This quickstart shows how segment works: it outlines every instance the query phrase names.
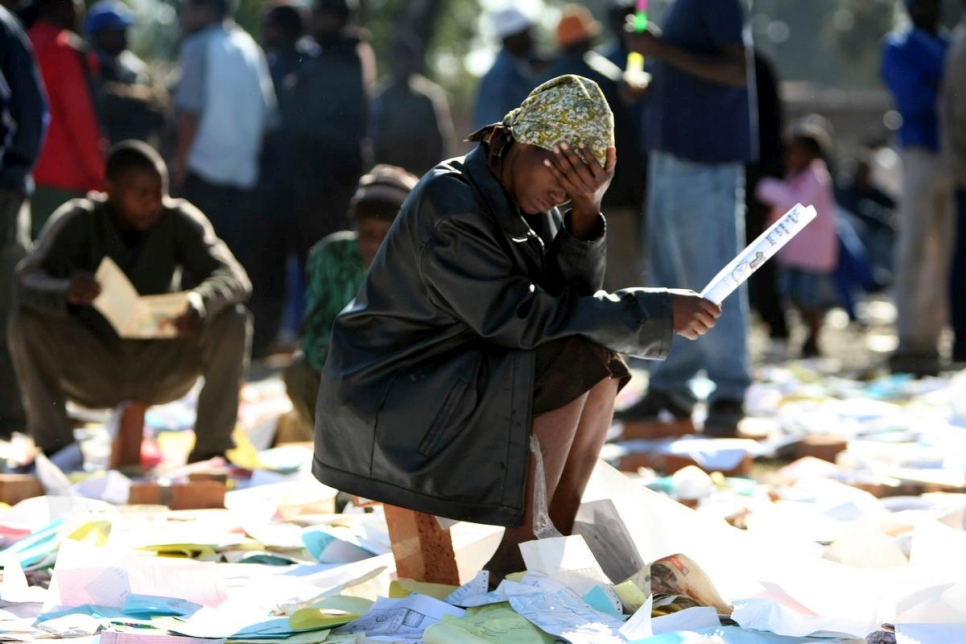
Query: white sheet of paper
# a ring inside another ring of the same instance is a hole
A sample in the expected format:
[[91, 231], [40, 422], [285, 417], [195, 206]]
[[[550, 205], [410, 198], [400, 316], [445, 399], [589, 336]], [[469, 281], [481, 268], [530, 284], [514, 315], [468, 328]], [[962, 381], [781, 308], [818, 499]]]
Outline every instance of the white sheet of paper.
[[966, 624], [900, 624], [896, 626], [896, 644], [950, 644], [956, 642], [966, 642]]
[[463, 617], [466, 611], [425, 595], [414, 594], [400, 599], [379, 598], [365, 616], [335, 631], [339, 633], [365, 633], [368, 638], [391, 638], [391, 641], [420, 641], [425, 630], [440, 621], [444, 615]]
[[270, 615], [260, 615], [249, 610], [245, 607], [237, 608], [226, 603], [218, 608], [205, 606], [192, 615], [186, 622], [170, 629], [173, 632], [190, 637], [210, 639], [219, 639], [226, 638], [252, 625], [269, 619]]
[[653, 606], [653, 596], [649, 596], [645, 603], [628, 619], [620, 629], [620, 634], [629, 642], [634, 642], [649, 638], [656, 632], [664, 632], [654, 630], [654, 621], [651, 617]]
[[92, 304], [108, 321], [120, 337], [127, 338], [174, 338], [177, 333], [170, 320], [184, 313], [188, 305], [188, 293], [184, 292], [147, 296], [140, 296], [123, 271], [108, 257], [104, 257], [94, 276], [101, 288], [101, 292]]
[[[540, 573], [555, 579], [575, 592], [578, 596], [582, 597], [596, 586], [602, 586], [610, 590], [610, 582], [581, 535], [541, 539], [523, 543], [519, 546], [527, 571]], [[617, 610], [620, 611], [620, 603], [614, 594]]]
[[76, 496], [77, 494], [72, 489], [72, 485], [67, 477], [61, 469], [42, 453], [35, 457], [36, 476], [44, 488], [46, 494], [56, 496]]
[[206, 606], [216, 606], [224, 601], [225, 595], [216, 563], [189, 560], [140, 556], [112, 549], [94, 547], [88, 544], [67, 539], [61, 545], [52, 581], [52, 606], [71, 607], [87, 604], [118, 608], [123, 607], [127, 597], [130, 593], [177, 597]]
[[101, 262], [95, 274], [95, 278], [101, 288], [101, 292], [92, 304], [111, 324], [119, 334], [125, 329], [133, 314], [139, 295], [127, 277], [117, 264], [107, 256]]
[[667, 633], [681, 631], [696, 631], [720, 626], [720, 620], [716, 609], [712, 607], [694, 607], [678, 612], [658, 617], [651, 620], [652, 627], [655, 634]]
[[543, 631], [564, 638], [573, 644], [625, 644], [626, 640], [619, 633], [624, 624], [621, 620], [593, 609], [570, 589], [551, 578], [534, 573], [528, 573], [521, 583], [504, 581], [500, 586], [514, 610]]
[[0, 584], [0, 600], [6, 603], [43, 603], [46, 599], [48, 590], [38, 586], [30, 586], [19, 560], [12, 559], [6, 563], [3, 572], [3, 578]]
[[719, 304], [751, 276], [757, 270], [818, 215], [813, 207], [797, 204], [744, 249], [708, 283], [701, 293], [702, 297]]

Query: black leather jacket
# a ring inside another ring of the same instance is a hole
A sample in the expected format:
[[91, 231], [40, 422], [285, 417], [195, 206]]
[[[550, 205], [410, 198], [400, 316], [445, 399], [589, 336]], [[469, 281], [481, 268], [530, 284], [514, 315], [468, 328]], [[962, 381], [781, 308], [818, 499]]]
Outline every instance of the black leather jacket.
[[665, 290], [631, 289], [608, 294], [599, 291], [605, 268], [604, 220], [601, 216], [597, 237], [585, 242], [570, 235], [558, 211], [523, 218], [491, 172], [481, 147], [466, 156], [443, 163], [423, 177], [403, 207], [357, 295], [335, 322], [327, 363], [322, 372], [317, 411], [314, 474], [322, 482], [355, 495], [446, 517], [512, 526], [522, 518], [528, 469], [535, 348], [544, 343], [576, 334], [620, 353], [663, 359], [672, 344], [671, 300]]

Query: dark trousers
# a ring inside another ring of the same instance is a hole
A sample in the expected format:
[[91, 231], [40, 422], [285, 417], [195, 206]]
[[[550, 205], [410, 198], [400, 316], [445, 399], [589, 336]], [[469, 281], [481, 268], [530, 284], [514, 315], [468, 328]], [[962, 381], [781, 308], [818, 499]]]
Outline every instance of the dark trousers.
[[317, 401], [320, 384], [320, 373], [313, 368], [305, 359], [300, 351], [283, 373], [287, 393], [292, 403], [298, 419], [300, 439], [304, 441], [311, 441], [314, 437], [315, 415]]
[[287, 251], [284, 239], [284, 222], [281, 217], [269, 213], [276, 213], [259, 190], [244, 190], [231, 186], [214, 184], [194, 174], [189, 174], [185, 181], [183, 196], [203, 212], [211, 222], [218, 237], [222, 239], [245, 269], [254, 287], [249, 305], [254, 321], [252, 344], [252, 355], [257, 358], [263, 356], [278, 335], [285, 302], [286, 275], [285, 266]]
[[954, 251], [952, 258], [950, 288], [951, 316], [954, 338], [952, 358], [956, 362], [966, 362], [966, 187], [959, 187], [955, 195], [955, 218], [956, 226]]
[[[781, 295], [778, 288], [778, 264], [774, 262], [766, 262], [748, 279], [748, 295], [751, 308], [757, 311], [769, 328], [770, 338], [787, 340], [789, 336], [789, 329]], [[770, 208], [753, 198], [748, 198], [746, 210], [746, 237], [749, 242], [755, 239], [768, 227]], [[755, 184], [750, 181], [757, 181], [749, 176], [748, 193], [754, 195]]]
[[0, 437], [7, 437], [14, 431], [24, 431], [26, 422], [19, 385], [14, 370], [4, 330], [15, 306], [15, 269], [17, 264], [26, 254], [30, 246], [30, 204], [21, 192], [9, 189], [0, 189]]
[[222, 454], [233, 446], [232, 435], [237, 419], [240, 389], [247, 369], [251, 328], [250, 314], [239, 304], [207, 319], [199, 337], [166, 340], [124, 340], [108, 329], [101, 331], [70, 315], [59, 317], [45, 316], [21, 308], [13, 314], [8, 331], [15, 367], [23, 389], [27, 415], [27, 427], [39, 447], [47, 454], [54, 453], [73, 442], [72, 427], [65, 408], [68, 399], [90, 408], [113, 408], [124, 402], [163, 404], [183, 397], [202, 375], [206, 380], [199, 397], [195, 427], [196, 441], [191, 459], [198, 460]]

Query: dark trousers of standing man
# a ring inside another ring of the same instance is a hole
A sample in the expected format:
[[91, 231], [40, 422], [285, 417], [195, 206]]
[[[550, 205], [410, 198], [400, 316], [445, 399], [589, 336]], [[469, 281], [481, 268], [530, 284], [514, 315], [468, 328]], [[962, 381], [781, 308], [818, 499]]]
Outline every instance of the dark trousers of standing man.
[[4, 332], [7, 322], [15, 306], [15, 266], [26, 254], [30, 245], [30, 216], [29, 203], [24, 194], [19, 191], [0, 187], [0, 438], [8, 437], [14, 431], [24, 431], [26, 423], [21, 394]]
[[232, 435], [237, 419], [240, 389], [247, 369], [251, 328], [250, 313], [238, 304], [206, 320], [200, 334], [195, 337], [152, 340], [127, 340], [119, 338], [109, 327], [89, 324], [73, 315], [55, 317], [42, 315], [21, 308], [14, 313], [8, 330], [14, 363], [23, 389], [29, 430], [38, 446], [47, 454], [53, 454], [75, 441], [65, 405], [68, 399], [90, 408], [113, 408], [127, 401], [151, 405], [174, 401], [187, 394], [201, 375], [206, 379], [199, 396], [195, 427], [196, 443], [188, 461], [193, 462], [221, 455], [233, 447]]
[[257, 358], [263, 357], [278, 334], [285, 302], [285, 263], [287, 253], [282, 234], [283, 222], [274, 210], [268, 210], [266, 197], [256, 189], [246, 190], [231, 186], [214, 184], [194, 174], [188, 174], [183, 189], [183, 196], [203, 213], [211, 222], [218, 237], [224, 241], [248, 274], [253, 286], [252, 295], [248, 304], [254, 319], [252, 355]]
[[950, 288], [951, 316], [954, 339], [952, 354], [952, 361], [959, 363], [966, 363], [966, 186], [961, 186], [956, 189], [955, 200], [956, 213], [955, 218], [956, 226], [955, 245], [952, 257]]

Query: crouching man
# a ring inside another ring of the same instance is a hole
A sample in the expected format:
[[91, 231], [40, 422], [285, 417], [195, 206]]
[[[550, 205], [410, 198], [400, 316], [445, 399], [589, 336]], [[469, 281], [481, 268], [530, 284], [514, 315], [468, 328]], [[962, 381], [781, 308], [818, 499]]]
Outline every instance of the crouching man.
[[[20, 306], [9, 323], [9, 342], [24, 398], [28, 428], [38, 446], [48, 455], [60, 450], [75, 440], [65, 406], [68, 399], [91, 408], [111, 408], [125, 401], [159, 405], [183, 397], [203, 375], [195, 427], [196, 442], [188, 461], [194, 462], [222, 455], [233, 446], [231, 435], [236, 422], [240, 388], [247, 368], [251, 330], [250, 315], [243, 305], [251, 290], [249, 278], [201, 212], [185, 201], [167, 196], [167, 170], [160, 156], [144, 143], [129, 141], [118, 144], [109, 155], [106, 168], [106, 192], [68, 202], [55, 213], [42, 232], [34, 251], [17, 266]], [[124, 340], [92, 305], [102, 288], [93, 276], [105, 256], [114, 260], [141, 296], [189, 290], [189, 307], [170, 321], [178, 333], [174, 339]]]

